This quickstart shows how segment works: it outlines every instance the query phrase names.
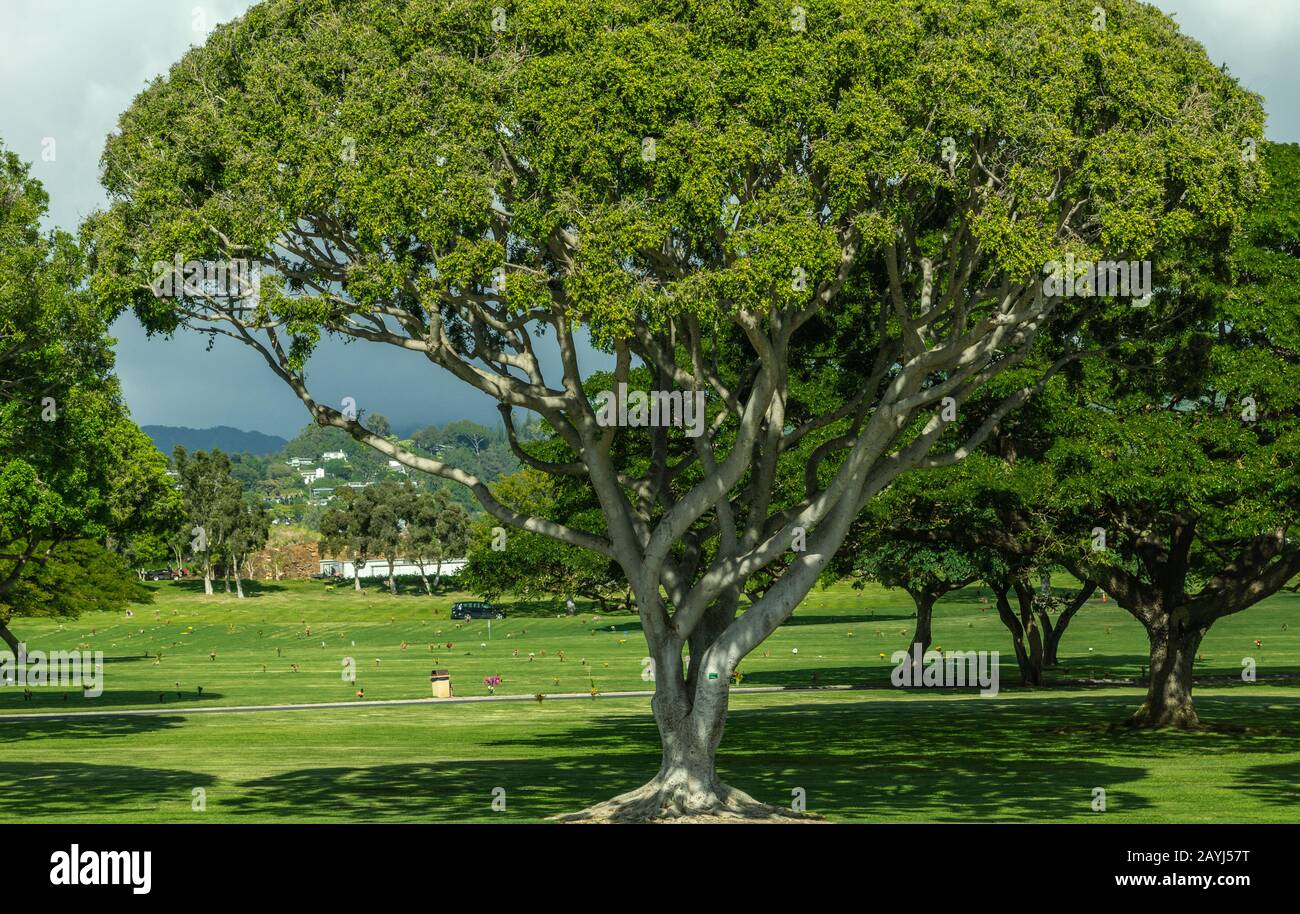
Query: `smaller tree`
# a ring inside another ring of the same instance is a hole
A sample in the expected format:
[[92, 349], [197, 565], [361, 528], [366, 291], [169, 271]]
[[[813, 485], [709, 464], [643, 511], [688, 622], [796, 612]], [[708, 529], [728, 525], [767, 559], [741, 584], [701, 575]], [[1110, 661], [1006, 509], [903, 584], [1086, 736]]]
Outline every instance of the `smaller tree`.
[[[0, 621], [6, 613], [25, 617], [74, 618], [84, 612], [101, 612], [121, 609], [129, 603], [144, 604], [152, 602], [152, 591], [143, 585], [121, 557], [93, 539], [83, 539], [64, 544], [31, 574], [19, 579], [7, 595], [5, 605], [0, 606]], [[7, 635], [7, 630], [0, 626], [0, 634], [16, 655], [19, 643]]]
[[173, 458], [187, 515], [189, 550], [203, 570], [204, 593], [211, 596], [215, 559], [223, 554], [228, 540], [237, 527], [242, 500], [241, 484], [232, 476], [230, 459], [217, 448], [209, 452], [199, 451], [189, 454], [183, 446], [177, 445]]
[[[490, 599], [507, 592], [525, 600], [546, 596], [582, 596], [598, 604], [606, 613], [617, 600], [625, 610], [630, 610], [633, 604], [632, 592], [618, 565], [601, 554], [577, 548], [546, 536], [522, 531], [509, 531], [509, 549], [504, 549], [505, 528], [495, 528], [491, 517], [476, 524], [469, 538], [467, 563], [460, 576], [463, 586]], [[545, 473], [529, 468], [499, 480], [492, 488], [497, 499], [518, 511], [562, 518], [565, 523], [592, 529], [601, 529], [600, 510], [582, 498], [573, 501], [563, 496], [554, 480]]]
[[[1065, 632], [1077, 613], [1098, 590], [1097, 583], [1087, 580], [1081, 581], [1079, 589], [1067, 597], [1060, 597], [1051, 587], [1050, 571], [1043, 571], [1044, 586], [1035, 599], [1035, 605], [1041, 627], [1044, 633], [1044, 666], [1054, 667], [1059, 664], [1059, 646]], [[1057, 617], [1052, 618], [1053, 611]]]
[[917, 621], [910, 652], [924, 654], [932, 642], [932, 623], [934, 606], [943, 595], [965, 588], [985, 575], [992, 558], [985, 550], [942, 542], [920, 543], [884, 538], [878, 538], [856, 553], [842, 553], [854, 579], [854, 586], [860, 588], [868, 581], [875, 581], [888, 588], [901, 588], [907, 591], [915, 604]]
[[[440, 489], [433, 492], [423, 492], [416, 495], [408, 507], [404, 537], [410, 560], [417, 565], [426, 594], [431, 596], [441, 582], [443, 564], [446, 560], [465, 556], [469, 544], [470, 520], [468, 512], [451, 498], [445, 490]], [[435, 570], [434, 585], [430, 585], [426, 565], [431, 562]]]
[[388, 568], [387, 580], [390, 594], [396, 597], [396, 589], [394, 569], [404, 543], [405, 512], [413, 498], [411, 487], [386, 482], [362, 490], [364, 494], [359, 500], [354, 501], [353, 506], [369, 513], [366, 523], [372, 553], [378, 555], [386, 560]]
[[329, 554], [349, 557], [354, 568], [354, 589], [361, 592], [361, 572], [369, 558], [372, 548], [369, 529], [370, 512], [369, 501], [363, 493], [367, 491], [341, 487], [335, 493], [336, 503], [322, 513], [319, 526], [322, 537], [317, 547], [322, 556]]
[[348, 554], [355, 569], [355, 590], [361, 591], [360, 577], [361, 571], [371, 556], [378, 556], [386, 560], [388, 565], [388, 585], [391, 594], [396, 595], [395, 566], [405, 542], [405, 529], [415, 490], [410, 486], [388, 481], [361, 489], [340, 487], [335, 490], [336, 503], [322, 514], [320, 522], [322, 537], [319, 547], [322, 553]]
[[245, 595], [243, 590], [240, 569], [246, 562], [249, 555], [265, 546], [268, 541], [270, 522], [268, 513], [263, 506], [242, 501], [235, 518], [235, 522], [225, 543], [226, 554], [229, 568], [234, 577], [238, 599], [243, 599]]

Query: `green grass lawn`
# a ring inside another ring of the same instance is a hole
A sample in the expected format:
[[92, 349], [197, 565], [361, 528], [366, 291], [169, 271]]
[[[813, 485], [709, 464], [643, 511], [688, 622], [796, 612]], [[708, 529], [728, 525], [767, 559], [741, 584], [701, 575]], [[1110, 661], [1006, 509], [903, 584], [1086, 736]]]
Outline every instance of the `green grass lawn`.
[[[427, 697], [430, 667], [450, 669], [457, 695], [485, 695], [484, 676], [501, 675], [500, 695], [641, 689], [645, 647], [631, 615], [558, 617], [559, 606], [512, 606], [506, 621], [462, 623], [447, 618], [453, 596], [391, 598], [376, 586], [361, 595], [312, 583], [265, 585], [244, 601], [172, 583], [158, 585], [155, 604], [71, 621], [16, 620], [14, 629], [34, 650], [87, 649], [104, 651], [104, 694], [93, 701], [63, 690], [0, 688], [0, 713], [155, 707], [175, 711], [163, 716], [4, 721], [0, 773], [0, 821], [532, 820], [579, 807], [642, 783], [657, 766], [657, 740], [646, 699], [456, 705], [188, 716], [185, 709], [204, 706], [352, 700], [362, 686], [367, 700]], [[835, 820], [1296, 821], [1300, 808], [1300, 691], [1290, 684], [1206, 682], [1196, 689], [1199, 712], [1207, 722], [1245, 724], [1242, 732], [1140, 733], [1109, 729], [1141, 701], [1137, 687], [1018, 689], [1007, 632], [974, 588], [948, 598], [936, 609], [935, 644], [945, 650], [998, 649], [1003, 655], [1003, 693], [993, 699], [960, 694], [903, 694], [888, 687], [889, 654], [906, 646], [913, 622], [906, 594], [838, 587], [812, 593], [788, 624], [741, 664], [744, 685], [856, 685], [861, 691], [736, 695], [719, 765], [725, 778], [768, 802], [787, 804], [795, 788], [806, 790], [808, 808]], [[1300, 670], [1300, 633], [1290, 629], [1300, 598], [1288, 593], [1216, 625], [1203, 644], [1200, 675], [1237, 677], [1244, 657], [1254, 657], [1261, 676]], [[1059, 679], [1136, 676], [1146, 659], [1141, 627], [1119, 608], [1094, 602], [1080, 612], [1062, 644]], [[1092, 788], [1107, 789], [1108, 812], [1092, 812]], [[191, 811], [192, 790], [206, 790], [207, 811]], [[344, 656], [356, 660], [356, 684], [341, 677]], [[506, 811], [491, 809], [495, 787], [505, 789]]]

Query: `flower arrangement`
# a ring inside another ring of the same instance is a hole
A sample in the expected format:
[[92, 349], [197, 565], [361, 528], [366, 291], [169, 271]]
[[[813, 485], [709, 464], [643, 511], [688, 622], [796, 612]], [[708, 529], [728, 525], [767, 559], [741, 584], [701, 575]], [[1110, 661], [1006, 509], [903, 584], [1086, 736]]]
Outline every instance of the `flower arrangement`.
[[502, 680], [499, 675], [493, 675], [484, 678], [483, 682], [487, 688], [490, 695], [495, 694], [496, 687], [500, 685]]

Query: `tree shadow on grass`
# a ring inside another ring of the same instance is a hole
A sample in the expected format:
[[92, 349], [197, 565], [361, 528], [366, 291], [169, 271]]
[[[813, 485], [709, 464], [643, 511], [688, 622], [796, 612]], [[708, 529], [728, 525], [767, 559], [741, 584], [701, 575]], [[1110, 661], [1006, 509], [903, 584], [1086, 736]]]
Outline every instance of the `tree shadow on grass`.
[[84, 698], [80, 687], [64, 689], [56, 687], [33, 688], [32, 700], [24, 700], [22, 690], [10, 687], [0, 692], [0, 713], [75, 713], [123, 708], [176, 708], [178, 713], [193, 708], [219, 704], [225, 697], [223, 693], [205, 690], [201, 697], [193, 689], [183, 689], [178, 697], [176, 690], [106, 690], [96, 698]]
[[1238, 783], [1227, 788], [1269, 803], [1292, 807], [1293, 816], [1300, 813], [1300, 761], [1275, 765], [1255, 766], [1236, 773]]
[[[821, 703], [731, 712], [719, 759], [721, 777], [766, 802], [786, 806], [796, 788], [805, 790], [810, 810], [849, 819], [903, 818], [930, 821], [1056, 821], [1094, 819], [1092, 789], [1105, 787], [1109, 809], [1130, 812], [1150, 808], [1151, 802], [1126, 788], [1144, 779], [1154, 760], [1172, 756], [1299, 752], [1300, 733], [1286, 727], [1295, 723], [1295, 708], [1270, 709], [1230, 699], [1205, 701], [1204, 717], [1252, 721], [1253, 728], [1239, 733], [1195, 733], [1132, 731], [1112, 726], [1133, 710], [1131, 698], [1080, 696], [1067, 699], [910, 700]], [[648, 716], [644, 719], [601, 717], [564, 732], [522, 740], [502, 739], [492, 745], [548, 750], [599, 759], [633, 745], [640, 747], [645, 764], [629, 778], [609, 785], [608, 795], [632, 788], [654, 774], [658, 760], [656, 728]]]
[[[506, 611], [510, 618], [530, 618], [553, 619], [557, 617], [567, 617], [566, 599], [561, 598], [538, 600], [517, 600], [510, 602], [497, 601]], [[572, 618], [579, 619], [598, 617], [603, 620], [630, 620], [628, 624], [636, 624], [638, 632], [640, 627], [635, 607], [625, 610], [620, 602], [611, 601], [606, 609], [602, 609], [598, 603], [579, 598], [575, 603], [575, 612]]]
[[[651, 754], [612, 753], [595, 757], [458, 761], [355, 767], [304, 768], [239, 784], [241, 792], [223, 801], [223, 811], [259, 820], [301, 817], [306, 809], [351, 821], [401, 820], [431, 822], [537, 819], [582, 808], [649, 779], [658, 763]], [[499, 812], [493, 809], [493, 800], [502, 797], [507, 807]]]
[[43, 762], [0, 762], [0, 821], [17, 822], [28, 816], [76, 816], [82, 821], [93, 821], [107, 814], [122, 814], [125, 807], [154, 809], [161, 800], [172, 798], [188, 805], [192, 790], [197, 787], [209, 788], [214, 782], [213, 776], [189, 771], [113, 765]]
[[779, 686], [789, 688], [807, 688], [817, 686], [849, 686], [855, 688], [892, 689], [890, 681], [891, 669], [877, 665], [873, 667], [860, 666], [812, 667], [792, 669], [768, 669], [749, 671], [741, 667], [742, 678], [740, 686], [747, 687]]
[[[824, 705], [733, 712], [719, 763], [721, 777], [766, 802], [788, 806], [795, 789], [805, 790], [810, 809], [838, 819], [875, 820], [890, 818], [936, 821], [1025, 821], [1079, 819], [1095, 816], [1090, 807], [1093, 787], [1106, 786], [1111, 808], [1142, 809], [1151, 804], [1124, 788], [1145, 778], [1147, 765], [1089, 759], [1079, 748], [1096, 737], [1049, 737], [1026, 730], [1041, 720], [1038, 715], [1014, 709], [993, 714], [980, 733], [966, 733], [975, 715], [951, 702], [866, 702], [832, 707]], [[658, 768], [658, 734], [651, 718], [597, 715], [545, 735], [491, 741], [493, 748], [517, 748], [519, 757], [488, 761], [449, 760], [424, 764], [302, 769], [246, 782], [224, 808], [258, 819], [296, 815], [306, 806], [337, 810], [340, 817], [366, 820], [403, 819], [443, 822], [494, 818], [491, 805], [496, 787], [504, 790], [508, 810], [499, 819], [539, 818], [582, 807], [645, 783]]]
[[181, 716], [140, 715], [136, 716], [86, 716], [50, 719], [11, 719], [0, 721], [0, 728], [4, 741], [54, 739], [69, 738], [78, 740], [125, 737], [174, 729], [183, 725], [185, 721]]
[[794, 627], [812, 625], [841, 624], [867, 624], [879, 622], [910, 621], [915, 621], [915, 613], [909, 614], [898, 614], [882, 612], [873, 614], [860, 613], [829, 615], [823, 614], [801, 613], [797, 610], [780, 627]]
[[[764, 669], [749, 671], [742, 665], [742, 686], [779, 686], [789, 688], [807, 688], [833, 686], [875, 690], [903, 691], [892, 683], [893, 668], [882, 661], [871, 665], [848, 666], [803, 667], [791, 669]], [[1090, 685], [1071, 680], [1095, 678], [1124, 681], [1136, 685], [1136, 669], [1126, 673], [1109, 668], [1094, 667], [1082, 668], [1077, 665], [1047, 669], [1048, 683], [1037, 690], [1066, 691], [1086, 691], [1098, 688], [1112, 688], [1114, 685]], [[1000, 662], [999, 691], [1016, 692], [1023, 688], [1018, 670], [1014, 662], [1001, 658]], [[931, 687], [924, 691], [935, 693], [976, 693], [978, 686], [948, 689]]]
[[140, 655], [128, 655], [108, 656], [104, 657], [102, 663], [107, 664], [132, 663], [150, 659], [152, 655], [147, 655], [143, 653]]
[[[191, 595], [203, 595], [204, 590], [203, 579], [199, 577], [182, 579], [148, 588], [156, 594], [164, 587], [169, 587]], [[288, 590], [285, 586], [272, 582], [245, 579], [242, 584], [246, 598], [254, 598], [269, 593], [279, 593]], [[213, 598], [229, 596], [233, 601], [238, 599], [232, 580], [231, 590], [228, 595], [224, 589], [224, 580], [218, 579], [213, 582]]]

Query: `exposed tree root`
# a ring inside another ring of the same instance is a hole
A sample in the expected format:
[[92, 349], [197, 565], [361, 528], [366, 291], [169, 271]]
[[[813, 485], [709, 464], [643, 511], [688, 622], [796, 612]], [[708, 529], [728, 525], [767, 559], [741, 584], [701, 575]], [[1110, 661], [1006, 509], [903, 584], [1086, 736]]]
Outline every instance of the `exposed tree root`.
[[1133, 729], [1157, 729], [1164, 728], [1184, 730], [1203, 730], [1208, 728], [1201, 723], [1193, 706], [1189, 703], [1153, 710], [1146, 703], [1126, 720], [1124, 726]]
[[679, 782], [666, 784], [658, 777], [643, 786], [577, 812], [557, 815], [551, 820], [563, 823], [588, 824], [676, 823], [683, 824], [708, 823], [726, 824], [765, 823], [814, 823], [823, 821], [819, 816], [761, 803], [742, 791], [717, 781], [709, 788], [690, 787]]

